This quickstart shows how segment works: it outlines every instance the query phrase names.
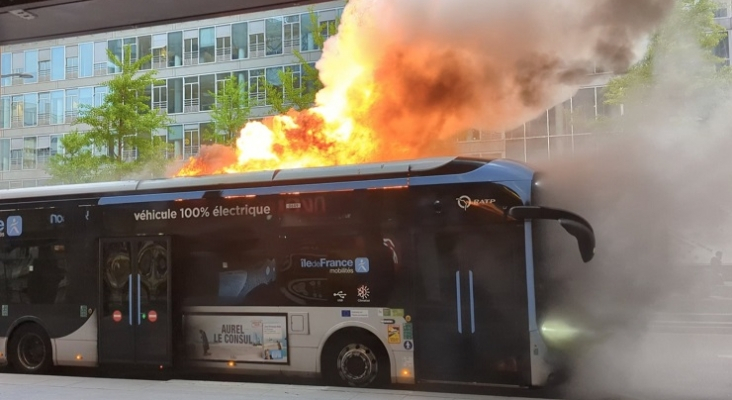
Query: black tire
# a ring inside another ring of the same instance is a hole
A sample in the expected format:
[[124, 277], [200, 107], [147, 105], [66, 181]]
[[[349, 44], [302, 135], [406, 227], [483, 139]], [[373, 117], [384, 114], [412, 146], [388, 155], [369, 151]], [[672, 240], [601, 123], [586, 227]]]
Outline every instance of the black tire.
[[9, 360], [15, 371], [28, 374], [40, 374], [49, 370], [52, 365], [52, 349], [50, 340], [45, 330], [35, 323], [27, 323], [18, 327], [12, 335], [9, 345]]
[[328, 342], [321, 357], [321, 369], [324, 379], [330, 384], [337, 386], [364, 387], [384, 387], [390, 383], [390, 360], [382, 344], [372, 334], [349, 331], [339, 334]]

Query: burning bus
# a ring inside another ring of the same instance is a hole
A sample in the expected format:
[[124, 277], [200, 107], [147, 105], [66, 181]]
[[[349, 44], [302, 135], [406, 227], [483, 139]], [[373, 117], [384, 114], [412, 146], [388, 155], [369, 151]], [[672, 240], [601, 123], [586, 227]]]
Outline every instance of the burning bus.
[[204, 369], [226, 373], [312, 374], [341, 385], [374, 386], [391, 383], [450, 382], [542, 386], [558, 368], [540, 330], [542, 305], [536, 295], [537, 264], [535, 249], [537, 220], [555, 221], [568, 232], [564, 240], [576, 243], [582, 261], [592, 260], [595, 241], [591, 225], [577, 214], [535, 203], [535, 172], [512, 161], [446, 157], [407, 161], [312, 168], [282, 169], [244, 173], [8, 190], [0, 201], [0, 297], [5, 305], [0, 323], [0, 359], [22, 372], [37, 373], [62, 365], [97, 367], [112, 364]]

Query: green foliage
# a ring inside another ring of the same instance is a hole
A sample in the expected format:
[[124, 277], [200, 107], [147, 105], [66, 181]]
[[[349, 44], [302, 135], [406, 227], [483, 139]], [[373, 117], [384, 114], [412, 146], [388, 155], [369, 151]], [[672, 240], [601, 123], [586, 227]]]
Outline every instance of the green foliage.
[[240, 129], [244, 126], [249, 118], [251, 110], [249, 92], [244, 82], [240, 82], [236, 76], [232, 75], [229, 79], [224, 82], [217, 94], [209, 93], [217, 99], [211, 111], [211, 118], [214, 125], [214, 132], [208, 132], [204, 134], [204, 140], [210, 142], [218, 142], [231, 143], [238, 137]]
[[[644, 57], [625, 74], [616, 77], [609, 82], [606, 93], [606, 103], [618, 105], [633, 100], [641, 104], [648, 103], [647, 97], [658, 83], [659, 69], [662, 68], [666, 74], [673, 74], [677, 80], [687, 82], [685, 89], [686, 93], [681, 93], [679, 97], [694, 98], [701, 94], [715, 91], [730, 84], [732, 76], [730, 68], [721, 66], [721, 59], [715, 56], [714, 49], [726, 35], [725, 28], [714, 21], [714, 13], [719, 6], [715, 0], [677, 0], [674, 10], [668, 19], [651, 38], [649, 47]], [[715, 64], [720, 66], [716, 68], [707, 67]]]
[[[144, 174], [148, 176], [160, 176], [166, 165], [166, 145], [163, 138], [153, 136], [154, 131], [165, 127], [171, 122], [164, 113], [159, 113], [150, 109], [150, 98], [145, 95], [146, 90], [156, 83], [156, 70], [139, 74], [142, 67], [150, 62], [152, 56], [148, 55], [136, 61], [132, 61], [130, 45], [124, 48], [124, 59], [120, 60], [109, 50], [108, 55], [110, 61], [121, 72], [104, 84], [109, 90], [103, 104], [99, 106], [80, 105], [79, 116], [73, 125], [81, 125], [86, 127], [83, 132], [76, 131], [64, 137], [61, 142], [66, 152], [52, 156], [47, 169], [53, 181], [60, 183], [75, 183], [122, 179], [133, 174]], [[126, 151], [136, 151], [137, 156], [134, 160], [124, 156]], [[94, 154], [91, 149], [100, 149], [102, 154]]]

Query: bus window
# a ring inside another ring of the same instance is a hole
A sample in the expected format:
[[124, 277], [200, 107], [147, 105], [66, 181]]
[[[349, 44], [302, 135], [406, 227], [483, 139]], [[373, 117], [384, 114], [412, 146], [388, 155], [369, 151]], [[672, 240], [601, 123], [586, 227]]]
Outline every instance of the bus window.
[[57, 244], [48, 244], [22, 245], [7, 245], [0, 250], [0, 298], [4, 304], [43, 304], [64, 303], [66, 299], [66, 290], [67, 284], [64, 246]]

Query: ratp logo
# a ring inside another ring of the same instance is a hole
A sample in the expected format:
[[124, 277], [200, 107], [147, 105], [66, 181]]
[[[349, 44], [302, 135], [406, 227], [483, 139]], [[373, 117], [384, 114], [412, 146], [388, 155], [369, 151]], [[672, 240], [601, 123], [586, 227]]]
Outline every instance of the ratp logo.
[[471, 206], [477, 206], [490, 204], [494, 204], [496, 201], [496, 199], [472, 199], [466, 195], [462, 195], [456, 199], [459, 207], [466, 210]]
[[0, 219], [0, 237], [4, 237], [6, 235], [12, 237], [16, 237], [21, 235], [23, 230], [22, 223], [22, 216], [9, 216], [6, 223]]

